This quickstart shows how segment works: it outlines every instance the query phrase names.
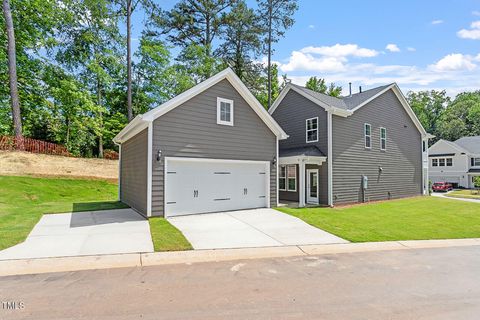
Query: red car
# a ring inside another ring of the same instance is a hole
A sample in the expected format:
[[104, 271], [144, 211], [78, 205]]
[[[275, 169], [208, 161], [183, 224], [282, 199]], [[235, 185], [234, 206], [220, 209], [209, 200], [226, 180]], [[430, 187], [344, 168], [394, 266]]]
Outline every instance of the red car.
[[436, 182], [438, 183], [434, 183], [432, 186], [433, 191], [438, 192], [446, 192], [452, 190], [453, 190], [453, 188], [452, 184], [445, 182]]

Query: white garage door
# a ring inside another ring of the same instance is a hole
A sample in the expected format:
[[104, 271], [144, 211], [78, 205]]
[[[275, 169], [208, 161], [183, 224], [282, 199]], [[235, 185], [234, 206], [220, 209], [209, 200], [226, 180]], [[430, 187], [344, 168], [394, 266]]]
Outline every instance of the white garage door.
[[269, 163], [261, 161], [200, 160], [190, 159], [170, 159], [166, 159], [165, 202], [166, 216], [173, 216], [212, 212], [264, 207], [268, 206], [269, 197], [268, 193], [269, 169]]

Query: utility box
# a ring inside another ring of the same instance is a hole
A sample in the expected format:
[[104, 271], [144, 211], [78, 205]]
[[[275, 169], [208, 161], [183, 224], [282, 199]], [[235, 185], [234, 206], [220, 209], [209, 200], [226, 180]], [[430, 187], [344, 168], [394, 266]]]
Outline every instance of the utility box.
[[365, 191], [368, 187], [368, 177], [364, 175], [362, 177], [362, 187]]

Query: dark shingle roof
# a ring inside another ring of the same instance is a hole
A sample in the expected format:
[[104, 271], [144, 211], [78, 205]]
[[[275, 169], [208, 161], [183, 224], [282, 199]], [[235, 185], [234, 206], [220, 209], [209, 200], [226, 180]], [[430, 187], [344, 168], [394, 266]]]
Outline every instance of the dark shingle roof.
[[299, 147], [284, 149], [280, 149], [279, 152], [279, 156], [281, 157], [296, 156], [317, 156], [324, 157], [325, 155], [315, 146], [307, 146], [303, 147]]
[[454, 143], [473, 154], [480, 154], [480, 136], [472, 136], [468, 137], [463, 137], [455, 141], [454, 142]]
[[342, 109], [349, 110], [353, 109], [374, 96], [383, 90], [392, 85], [390, 84], [374, 88], [364, 91], [360, 93], [352, 94], [351, 96], [339, 97], [338, 98], [319, 93], [304, 87], [295, 84], [291, 84], [291, 85], [309, 95], [330, 106]]

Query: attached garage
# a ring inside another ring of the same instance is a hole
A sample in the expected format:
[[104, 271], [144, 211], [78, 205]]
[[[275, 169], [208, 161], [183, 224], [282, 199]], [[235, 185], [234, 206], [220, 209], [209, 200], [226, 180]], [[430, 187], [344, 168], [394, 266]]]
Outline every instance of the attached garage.
[[[275, 121], [255, 98], [231, 69], [227, 69], [143, 115], [139, 115], [115, 137], [114, 142], [120, 145], [120, 199], [145, 216], [174, 216], [276, 206], [278, 202], [277, 179], [278, 141], [288, 137]], [[137, 135], [146, 136], [147, 148], [136, 148]], [[139, 188], [136, 176], [146, 176], [146, 188]], [[134, 157], [139, 161], [125, 161], [132, 157], [127, 155], [143, 152], [147, 155]], [[147, 204], [141, 206], [136, 203]]]
[[165, 213], [166, 217], [192, 214], [264, 207], [269, 207], [269, 162], [255, 161], [243, 161], [212, 159], [168, 158], [166, 162], [166, 175], [165, 184], [166, 188], [165, 207]]

